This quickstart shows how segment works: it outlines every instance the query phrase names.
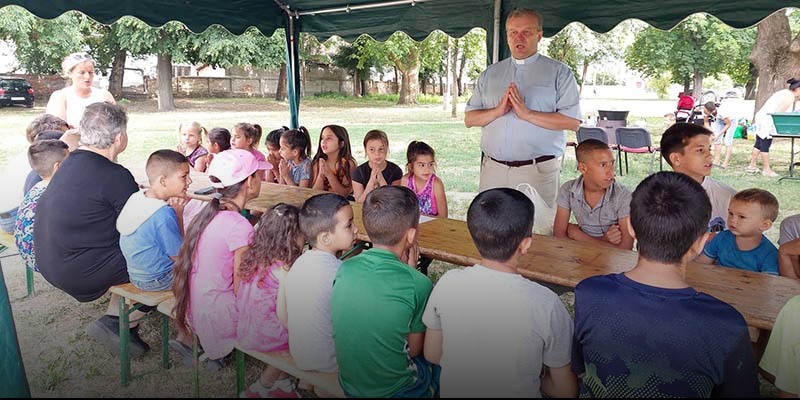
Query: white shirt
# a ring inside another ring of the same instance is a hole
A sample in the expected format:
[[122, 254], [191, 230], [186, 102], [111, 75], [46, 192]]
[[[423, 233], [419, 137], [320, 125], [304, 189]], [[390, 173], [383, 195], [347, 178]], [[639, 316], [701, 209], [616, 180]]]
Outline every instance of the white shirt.
[[709, 232], [720, 232], [727, 228], [728, 209], [731, 198], [736, 194], [736, 190], [730, 186], [707, 176], [702, 183], [702, 186], [705, 190], [710, 200], [712, 209], [711, 216], [708, 226]]
[[330, 302], [335, 275], [342, 262], [331, 254], [316, 250], [308, 250], [295, 261], [287, 275], [285, 285], [290, 352], [298, 367], [303, 370], [315, 370], [325, 372], [334, 372], [338, 370], [335, 354]]
[[441, 397], [541, 397], [539, 376], [543, 364], [552, 367], [562, 367], [570, 363], [573, 323], [561, 300], [550, 290], [517, 274], [506, 273], [476, 265], [470, 268], [449, 270], [435, 285], [423, 316], [423, 321], [429, 329], [441, 329], [443, 338], [440, 384]]
[[89, 96], [85, 98], [80, 97], [70, 88], [64, 88], [65, 99], [66, 121], [72, 126], [77, 128], [78, 127], [86, 107], [91, 104], [105, 101], [105, 99], [103, 91], [91, 88]]

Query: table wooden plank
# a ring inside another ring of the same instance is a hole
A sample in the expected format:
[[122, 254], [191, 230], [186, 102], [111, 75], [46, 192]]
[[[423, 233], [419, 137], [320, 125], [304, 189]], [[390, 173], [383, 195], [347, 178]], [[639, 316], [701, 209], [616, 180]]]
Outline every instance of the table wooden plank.
[[[771, 331], [776, 316], [782, 307], [791, 297], [800, 294], [800, 281], [787, 278], [729, 268], [692, 263], [687, 268], [687, 281], [697, 290], [711, 295], [730, 304], [742, 313], [750, 326]], [[632, 251], [597, 246], [592, 244], [547, 236], [535, 235], [531, 250], [521, 260], [520, 273], [529, 279], [573, 288], [583, 279], [597, 275], [625, 272], [634, 267], [638, 254]], [[438, 218], [420, 225], [419, 236], [420, 252], [431, 258], [460, 265], [472, 265], [480, 261], [480, 256], [471, 239], [465, 221]], [[247, 207], [253, 210], [264, 211], [280, 202], [301, 206], [305, 199], [322, 191], [264, 183], [259, 198], [249, 201]], [[359, 230], [358, 239], [368, 241], [361, 217], [361, 204], [351, 203], [354, 208], [355, 220]]]

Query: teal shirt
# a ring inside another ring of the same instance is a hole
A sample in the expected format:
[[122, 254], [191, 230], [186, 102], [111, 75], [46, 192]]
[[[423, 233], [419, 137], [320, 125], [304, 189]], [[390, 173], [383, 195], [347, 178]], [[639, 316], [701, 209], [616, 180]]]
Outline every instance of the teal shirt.
[[331, 302], [331, 312], [336, 355], [339, 367], [339, 378], [342, 388], [348, 393], [357, 397], [388, 397], [413, 383], [413, 372], [409, 367], [411, 363], [408, 353], [407, 334], [424, 332], [426, 328], [421, 319], [432, 289], [432, 284], [429, 278], [400, 261], [392, 252], [380, 249], [371, 249], [341, 264], [335, 278]]

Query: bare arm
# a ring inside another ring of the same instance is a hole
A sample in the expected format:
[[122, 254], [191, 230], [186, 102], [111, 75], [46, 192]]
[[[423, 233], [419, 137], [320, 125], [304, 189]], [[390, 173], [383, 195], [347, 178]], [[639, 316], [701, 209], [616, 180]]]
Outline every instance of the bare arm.
[[434, 194], [436, 197], [437, 209], [438, 213], [437, 217], [446, 218], [448, 217], [448, 207], [446, 195], [443, 183], [440, 179], [435, 179], [433, 186]]
[[195, 164], [194, 169], [199, 172], [205, 172], [208, 164], [208, 157], [206, 156], [200, 156], [195, 162]]
[[356, 201], [356, 202], [363, 203], [366, 196], [364, 187], [361, 183], [354, 181], [353, 182], [353, 187], [354, 197]]
[[779, 249], [779, 270], [780, 276], [783, 276], [795, 279], [800, 279], [800, 238], [798, 238], [782, 244]]
[[575, 398], [578, 394], [578, 381], [576, 375], [571, 371], [570, 364], [564, 365], [566, 366], [555, 368], [550, 367], [541, 379], [540, 391], [548, 397], [561, 398]]
[[568, 238], [567, 232], [569, 223], [570, 210], [562, 207], [558, 206], [556, 212], [554, 223], [553, 232], [555, 237], [560, 238]]
[[702, 253], [698, 255], [694, 261], [701, 263], [710, 265], [714, 264], [715, 259], [712, 259], [703, 253]]
[[599, 245], [609, 246], [613, 247], [617, 247], [616, 245], [608, 241], [603, 238], [599, 238], [593, 237], [583, 232], [579, 225], [569, 223], [567, 230], [567, 237], [573, 240], [591, 243]]
[[320, 163], [324, 162], [324, 160], [320, 159], [318, 161], [312, 164], [312, 173], [313, 181], [312, 188], [318, 190], [324, 190], [324, 174], [321, 173], [319, 166]]
[[409, 356], [413, 358], [423, 353], [423, 349], [425, 336], [425, 332], [415, 333], [413, 332], [408, 334], [407, 338], [409, 347]]
[[288, 316], [286, 304], [285, 282], [287, 273], [285, 269], [281, 268], [275, 272], [279, 282], [279, 288], [277, 297], [276, 312], [278, 317], [280, 321], [283, 326], [288, 328]]
[[634, 239], [629, 230], [624, 228], [628, 226], [629, 217], [624, 217], [619, 220], [617, 226], [621, 233], [622, 237], [621, 242], [614, 246], [621, 249], [630, 250], [633, 248]]
[[56, 91], [52, 93], [47, 104], [45, 113], [56, 116], [66, 121], [66, 100], [63, 93], [63, 89]]
[[[103, 93], [103, 97], [105, 102], [108, 102], [112, 104], [116, 104], [116, 102], [113, 96], [109, 91], [104, 89], [100, 89]], [[99, 89], [95, 89], [93, 90], [97, 90]]]
[[425, 359], [434, 364], [440, 364], [442, 353], [442, 349], [443, 337], [442, 330], [438, 329], [427, 329], [425, 334], [424, 347], [424, 353]]

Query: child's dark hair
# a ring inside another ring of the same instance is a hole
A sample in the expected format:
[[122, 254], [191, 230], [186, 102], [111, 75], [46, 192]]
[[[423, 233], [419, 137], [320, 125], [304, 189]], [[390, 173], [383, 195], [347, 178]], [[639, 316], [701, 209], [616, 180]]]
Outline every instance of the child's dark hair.
[[26, 129], [26, 137], [29, 143], [33, 143], [35, 141], [38, 134], [44, 131], [53, 130], [58, 130], [63, 132], [71, 128], [65, 120], [50, 114], [42, 114], [34, 119], [28, 126]]
[[678, 264], [697, 239], [706, 231], [711, 214], [711, 205], [708, 195], [701, 185], [687, 175], [667, 171], [654, 174], [644, 179], [633, 192], [630, 207], [630, 223], [636, 235], [638, 253], [645, 259], [663, 263]]
[[363, 142], [364, 148], [366, 148], [369, 141], [374, 140], [381, 140], [384, 144], [388, 146], [388, 137], [384, 131], [380, 130], [371, 130], [366, 133]]
[[235, 130], [240, 130], [244, 133], [245, 137], [251, 141], [250, 147], [253, 149], [257, 148], [262, 136], [262, 128], [259, 124], [241, 123], [237, 123], [234, 127]]
[[596, 139], [588, 139], [583, 141], [577, 146], [576, 151], [576, 157], [579, 162], [586, 162], [593, 152], [601, 150], [606, 151], [610, 151], [608, 144]]
[[279, 203], [263, 214], [250, 247], [244, 254], [239, 268], [238, 275], [242, 282], [248, 282], [257, 274], [259, 285], [263, 285], [264, 279], [269, 272], [268, 267], [277, 262], [284, 263], [284, 268], [288, 270], [294, 262], [302, 253], [303, 247], [302, 242], [297, 240], [302, 236], [299, 223], [299, 208], [283, 203]]
[[471, 236], [481, 256], [485, 259], [501, 262], [509, 260], [514, 254], [522, 241], [526, 238], [532, 236], [534, 220], [534, 206], [530, 199], [521, 192], [511, 188], [497, 188], [481, 192], [470, 204], [467, 215], [467, 225]]
[[38, 175], [44, 179], [49, 178], [52, 172], [54, 165], [63, 161], [68, 156], [68, 145], [63, 141], [55, 139], [47, 139], [34, 142], [28, 149], [28, 159], [31, 167]]
[[299, 128], [286, 131], [281, 134], [281, 139], [285, 140], [286, 142], [292, 150], [298, 150], [300, 154], [300, 159], [302, 160], [310, 157], [311, 151], [311, 142], [308, 130], [305, 127], [301, 126]]
[[152, 186], [160, 176], [168, 176], [176, 172], [184, 163], [188, 163], [186, 156], [174, 150], [162, 149], [154, 152], [150, 155], [147, 161], [145, 171]]
[[732, 197], [731, 201], [739, 201], [745, 203], [755, 203], [760, 205], [763, 218], [769, 219], [773, 222], [775, 221], [778, 215], [779, 207], [779, 203], [776, 197], [768, 191], [756, 188], [750, 188], [738, 192]]
[[220, 147], [220, 151], [224, 151], [230, 149], [231, 145], [231, 135], [228, 129], [220, 127], [215, 127], [208, 132], [209, 146], [216, 144]]
[[789, 85], [789, 90], [794, 90], [798, 88], [800, 88], [800, 80], [798, 80], [794, 78], [790, 78], [787, 82]]
[[374, 244], [392, 246], [397, 244], [402, 240], [408, 229], [417, 227], [419, 220], [419, 207], [417, 195], [408, 188], [400, 186], [384, 186], [374, 190], [368, 194], [362, 207], [364, 228]]
[[429, 155], [435, 159], [435, 151], [429, 145], [424, 142], [420, 141], [413, 141], [408, 144], [406, 155], [407, 157], [407, 164], [410, 169], [417, 157], [423, 155]]
[[347, 199], [335, 193], [323, 193], [311, 197], [305, 201], [300, 212], [300, 226], [308, 242], [314, 247], [318, 244], [316, 242], [318, 234], [326, 232], [334, 232], [336, 225], [336, 213], [342, 208], [350, 205]]
[[678, 153], [683, 154], [685, 146], [687, 145], [689, 140], [696, 136], [701, 135], [711, 136], [712, 132], [703, 126], [691, 123], [675, 123], [666, 130], [661, 138], [660, 145], [662, 156], [667, 163], [672, 166], [669, 156], [673, 153]]
[[289, 130], [289, 128], [285, 126], [281, 126], [283, 127], [270, 131], [266, 137], [265, 141], [265, 145], [269, 147], [270, 146], [274, 148], [280, 148], [280, 140], [281, 136], [284, 132]]
[[[241, 190], [245, 190], [246, 179], [241, 182], [221, 189], [215, 189], [216, 193], [191, 222], [185, 235], [184, 240], [179, 252], [178, 257], [174, 263], [173, 272], [174, 279], [172, 289], [175, 299], [175, 322], [179, 331], [188, 335], [191, 331], [187, 324], [186, 318], [188, 310], [190, 295], [189, 279], [193, 268], [193, 259], [197, 251], [199, 239], [204, 230], [220, 211], [227, 210], [241, 212], [240, 208], [233, 200]], [[220, 182], [214, 177], [210, 177], [212, 182]], [[250, 176], [257, 176], [258, 170]]]
[[[351, 173], [351, 165], [349, 161], [353, 161], [355, 165], [355, 160], [352, 155], [351, 146], [348, 132], [344, 127], [337, 125], [326, 125], [320, 131], [320, 138], [318, 144], [318, 149], [311, 163], [317, 163], [320, 159], [327, 160], [327, 155], [323, 152], [321, 147], [322, 137], [322, 132], [326, 129], [330, 129], [338, 139], [339, 143], [339, 152], [337, 156], [337, 164], [339, 171], [336, 171], [349, 179], [350, 179]], [[341, 161], [345, 159], [345, 163]]]

